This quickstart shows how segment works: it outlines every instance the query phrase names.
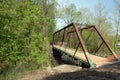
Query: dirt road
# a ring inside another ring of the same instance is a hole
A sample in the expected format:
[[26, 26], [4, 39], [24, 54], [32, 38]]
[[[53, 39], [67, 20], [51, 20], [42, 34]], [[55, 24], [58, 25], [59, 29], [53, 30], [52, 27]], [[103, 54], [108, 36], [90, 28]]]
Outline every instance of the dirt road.
[[22, 78], [18, 79], [21, 80], [120, 80], [120, 62], [118, 63], [112, 64], [104, 66], [99, 68], [89, 69], [82, 69], [79, 67], [71, 66], [71, 68], [68, 64], [68, 66], [63, 66], [63, 64], [61, 68], [61, 66], [51, 69], [48, 68], [48, 70], [37, 70], [33, 72], [25, 73]]

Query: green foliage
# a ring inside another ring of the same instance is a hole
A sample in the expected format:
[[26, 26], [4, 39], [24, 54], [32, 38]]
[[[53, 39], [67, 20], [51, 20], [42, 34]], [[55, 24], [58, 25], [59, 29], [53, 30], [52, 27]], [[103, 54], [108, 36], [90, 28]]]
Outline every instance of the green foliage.
[[[95, 31], [91, 29], [92, 30], [85, 30], [82, 32], [82, 36], [87, 49], [89, 53], [93, 54], [98, 56], [107, 57], [111, 55], [112, 55], [112, 54], [105, 44], [104, 42], [103, 44], [103, 41], [99, 35], [98, 35], [96, 31], [95, 33]], [[105, 40], [106, 38], [109, 39], [105, 41], [111, 41], [109, 44], [110, 44], [112, 48], [114, 45], [113, 46], [114, 40], [112, 41], [111, 36], [104, 36], [106, 37]]]
[[[51, 35], [55, 29], [55, 22], [53, 18], [51, 17], [54, 17], [54, 10], [51, 10], [54, 8], [54, 4], [50, 3], [43, 3], [46, 5], [50, 5], [53, 7], [51, 8], [50, 9], [50, 15], [48, 12], [46, 15], [44, 9], [33, 1], [31, 0], [3, 0], [1, 1], [0, 2], [0, 42], [0, 73], [3, 73], [9, 69], [18, 67], [19, 68], [23, 66], [25, 68], [32, 69], [41, 67], [43, 68], [46, 66], [50, 65], [50, 58], [49, 53], [50, 55], [49, 46], [49, 42], [52, 38]], [[41, 0], [40, 2], [42, 2]], [[46, 9], [47, 11], [47, 8]]]

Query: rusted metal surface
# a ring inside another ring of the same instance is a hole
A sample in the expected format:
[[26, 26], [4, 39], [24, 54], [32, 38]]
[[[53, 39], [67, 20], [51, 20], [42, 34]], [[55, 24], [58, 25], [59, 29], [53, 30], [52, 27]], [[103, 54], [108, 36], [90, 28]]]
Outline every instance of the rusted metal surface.
[[95, 26], [93, 26], [96, 31], [99, 35], [107, 47], [114, 56], [117, 60], [118, 58], [118, 57], [112, 49], [108, 43], [103, 36]]
[[69, 27], [73, 25], [73, 23], [72, 23], [67, 26], [59, 30], [54, 33], [55, 34]]
[[[100, 37], [102, 41], [99, 46], [97, 50], [96, 51], [96, 52], [100, 49], [103, 44], [105, 44], [108, 49], [113, 55], [117, 60], [119, 58], [117, 56], [108, 43], [105, 39], [104, 37], [94, 25], [89, 25], [91, 26], [87, 25], [86, 27], [81, 28], [79, 24], [75, 23], [72, 23], [67, 26], [57, 31], [53, 34], [53, 40], [52, 45], [60, 45], [60, 46], [64, 45], [65, 47], [65, 51], [67, 48], [70, 44], [69, 45], [70, 41], [70, 38], [74, 36], [74, 35], [71, 34], [77, 33], [75, 35], [77, 36], [79, 43], [78, 43], [76, 48], [75, 49], [74, 55], [72, 56], [74, 57], [78, 49], [78, 47], [81, 47], [83, 52], [84, 52], [84, 54], [89, 65], [92, 66], [93, 66], [92, 62], [89, 57], [88, 51], [85, 44], [87, 41], [88, 40], [85, 41], [83, 40], [82, 31], [87, 30], [91, 30], [97, 33], [99, 37]], [[93, 33], [89, 34], [90, 37], [91, 34]], [[57, 44], [55, 43], [58, 42]], [[89, 39], [89, 37], [87, 38]]]
[[75, 26], [77, 25], [73, 23], [73, 25], [74, 27], [79, 40], [83, 51], [87, 60], [90, 66], [91, 65], [90, 58], [89, 60], [88, 52], [83, 41], [81, 34], [80, 34], [77, 26]]

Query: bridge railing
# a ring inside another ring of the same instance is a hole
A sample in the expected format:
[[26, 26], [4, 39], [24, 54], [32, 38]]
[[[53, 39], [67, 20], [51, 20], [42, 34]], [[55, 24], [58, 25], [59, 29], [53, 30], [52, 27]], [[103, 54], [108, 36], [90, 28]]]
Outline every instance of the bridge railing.
[[84, 55], [86, 59], [86, 60], [90, 66], [94, 66], [93, 65], [91, 61], [87, 55], [88, 55], [88, 52], [86, 48], [82, 39], [82, 37], [80, 33], [79, 32], [79, 28], [78, 30], [77, 24], [73, 23], [71, 23], [71, 24], [59, 30], [53, 34], [53, 47], [54, 45], [65, 46], [65, 49], [69, 47], [72, 48], [76, 49], [74, 53], [75, 55], [78, 49], [82, 49], [80, 50], [83, 51]]
[[[74, 54], [73, 57], [74, 57], [77, 51], [81, 51], [83, 52], [86, 59], [86, 60], [90, 66], [91, 67], [93, 67], [93, 64], [91, 60], [88, 55], [88, 53], [92, 53], [95, 52], [97, 53], [101, 48], [109, 51], [116, 59], [118, 58], [114, 51], [113, 51], [108, 43], [105, 39], [103, 35], [100, 32], [94, 25], [88, 26], [84, 26], [84, 27], [80, 25], [75, 23], [71, 23], [71, 24], [57, 31], [53, 34], [53, 48], [56, 45], [60, 47], [64, 47], [66, 49], [63, 50], [66, 50], [68, 48], [70, 48], [74, 50]], [[96, 49], [93, 49], [93, 42], [95, 42], [97, 43], [94, 43], [95, 44], [97, 44], [94, 46], [97, 46]], [[95, 50], [92, 52], [90, 51]], [[94, 34], [93, 36], [91, 35]], [[90, 34], [89, 32], [90, 30]], [[94, 41], [92, 42], [90, 41]], [[90, 43], [91, 43], [92, 43], [91, 45]], [[87, 30], [89, 31], [86, 31]], [[93, 37], [90, 37], [91, 36]], [[96, 40], [97, 39], [99, 40]]]

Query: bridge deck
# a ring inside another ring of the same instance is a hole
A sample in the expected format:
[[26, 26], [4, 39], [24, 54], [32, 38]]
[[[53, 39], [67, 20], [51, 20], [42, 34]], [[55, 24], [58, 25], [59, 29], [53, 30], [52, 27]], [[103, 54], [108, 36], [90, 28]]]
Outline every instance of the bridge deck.
[[[101, 57], [94, 55], [88, 53], [87, 56], [88, 54], [89, 60], [90, 58], [94, 65], [95, 64], [97, 66], [99, 66], [111, 63], [112, 62], [116, 61], [114, 57], [112, 56], [111, 56], [107, 58]], [[67, 48], [66, 47], [66, 51], [64, 46], [62, 46], [54, 45], [54, 47], [61, 50], [62, 51], [64, 51], [70, 55], [73, 56], [75, 52], [75, 49]], [[79, 58], [77, 59], [81, 59], [86, 62], [87, 62], [86, 58], [83, 52], [81, 51], [77, 51], [74, 57]]]

